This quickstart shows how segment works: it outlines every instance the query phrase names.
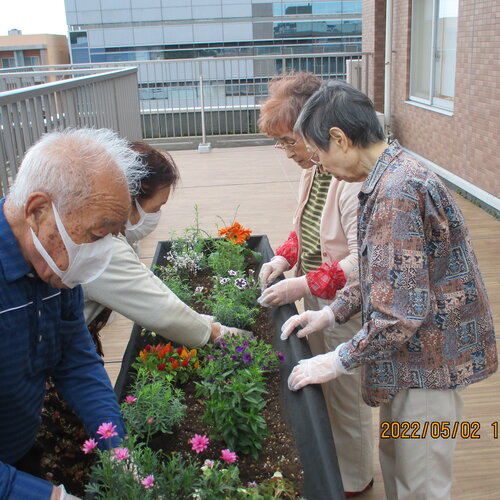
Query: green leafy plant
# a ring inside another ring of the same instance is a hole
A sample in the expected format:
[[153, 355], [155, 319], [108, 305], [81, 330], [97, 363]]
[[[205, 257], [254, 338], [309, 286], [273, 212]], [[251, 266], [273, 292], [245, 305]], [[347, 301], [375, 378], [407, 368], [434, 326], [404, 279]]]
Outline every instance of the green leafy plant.
[[168, 265], [169, 266], [155, 266], [154, 269], [155, 273], [176, 296], [183, 302], [188, 305], [191, 305], [192, 295], [189, 282], [182, 274], [178, 274], [177, 270], [173, 267]]
[[215, 275], [222, 276], [229, 270], [234, 270], [243, 271], [245, 268], [245, 248], [241, 245], [235, 244], [225, 239], [213, 240], [213, 248], [207, 259], [209, 265]]
[[121, 404], [121, 409], [128, 431], [135, 435], [146, 438], [159, 432], [167, 434], [171, 433], [175, 425], [181, 422], [185, 414], [185, 407], [183, 403], [183, 392], [178, 388], [174, 388], [172, 384], [173, 375], [168, 378], [141, 370], [137, 375], [130, 393]]
[[263, 396], [266, 392], [265, 383], [265, 374], [276, 368], [281, 356], [273, 351], [270, 345], [254, 337], [232, 335], [219, 342], [218, 348], [205, 357], [205, 362], [199, 373], [201, 381], [196, 382], [196, 394], [204, 397], [206, 409], [202, 419], [212, 428], [213, 436], [222, 438], [230, 448], [257, 458], [267, 431], [267, 425], [261, 414], [266, 402]]

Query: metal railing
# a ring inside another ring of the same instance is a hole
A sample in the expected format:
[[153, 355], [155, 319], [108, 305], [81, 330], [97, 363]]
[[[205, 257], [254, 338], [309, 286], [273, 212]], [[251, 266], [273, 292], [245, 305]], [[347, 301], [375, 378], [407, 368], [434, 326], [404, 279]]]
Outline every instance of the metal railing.
[[[80, 76], [50, 83], [41, 83], [29, 87], [0, 92], [0, 195], [5, 197], [18, 169], [26, 150], [37, 141], [43, 133], [68, 127], [82, 127], [109, 128], [132, 140], [142, 139], [138, 94], [137, 67], [108, 70], [96, 75], [95, 69], [92, 75]], [[11, 78], [11, 73], [0, 75], [0, 78]], [[47, 78], [56, 76], [54, 72], [48, 72]], [[65, 78], [72, 76], [76, 73], [73, 69]]]
[[[272, 77], [285, 71], [310, 71], [325, 81], [333, 78], [350, 80], [360, 89], [367, 93], [370, 68], [371, 54], [358, 52], [344, 53], [330, 53], [221, 57], [166, 60], [98, 63], [48, 67], [18, 68], [18, 82], [26, 82], [30, 77], [30, 70], [35, 70], [30, 79], [48, 78], [40, 69], [51, 69], [52, 78], [64, 78], [73, 72], [96, 71], [132, 64], [138, 68], [138, 88], [143, 136], [149, 138], [199, 136], [204, 144], [207, 136], [258, 133], [257, 121], [261, 102], [267, 98], [267, 84]], [[16, 72], [10, 71], [9, 76], [9, 85], [15, 85]], [[0, 83], [5, 76], [0, 69]]]

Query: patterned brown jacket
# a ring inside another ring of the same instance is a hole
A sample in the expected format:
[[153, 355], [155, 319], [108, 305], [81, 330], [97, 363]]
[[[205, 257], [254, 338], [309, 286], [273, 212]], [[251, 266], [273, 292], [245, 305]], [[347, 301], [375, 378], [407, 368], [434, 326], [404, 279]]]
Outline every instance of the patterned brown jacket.
[[492, 316], [486, 291], [463, 216], [453, 196], [438, 177], [408, 154], [394, 140], [381, 155], [363, 185], [359, 194], [358, 233], [359, 273], [354, 272], [331, 306], [338, 323], [342, 324], [358, 311], [362, 311], [363, 327], [352, 339], [341, 347], [339, 352], [343, 365], [348, 369], [362, 365], [363, 398], [370, 406], [377, 406], [392, 399], [398, 391], [409, 388], [456, 389], [486, 378], [497, 370], [498, 360]]

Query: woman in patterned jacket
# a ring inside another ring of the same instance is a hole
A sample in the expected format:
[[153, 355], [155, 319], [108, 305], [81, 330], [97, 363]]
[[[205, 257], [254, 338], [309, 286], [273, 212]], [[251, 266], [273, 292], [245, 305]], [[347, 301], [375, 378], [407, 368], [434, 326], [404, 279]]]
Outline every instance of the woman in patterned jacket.
[[[355, 367], [362, 367], [363, 397], [370, 406], [380, 406], [381, 432], [379, 454], [387, 499], [408, 499], [445, 500], [450, 498], [452, 479], [452, 457], [456, 441], [449, 434], [460, 420], [463, 406], [460, 389], [486, 378], [497, 370], [498, 363], [493, 322], [486, 291], [463, 216], [452, 194], [435, 174], [403, 150], [397, 141], [386, 143], [372, 104], [367, 96], [343, 82], [331, 81], [315, 93], [305, 106], [296, 124], [296, 130], [325, 168], [337, 178], [350, 182], [364, 181], [359, 196], [358, 223], [359, 273], [352, 273], [346, 285], [329, 307], [317, 312], [309, 311], [291, 318], [283, 326], [284, 338], [299, 326], [298, 336], [308, 335], [325, 328], [337, 328], [361, 310], [363, 318], [362, 327], [354, 337], [331, 352], [299, 362], [290, 375], [288, 383], [291, 390], [298, 390], [306, 385], [346, 377]], [[442, 429], [439, 440], [430, 434], [430, 426]], [[405, 425], [411, 426], [408, 440], [400, 437]]]

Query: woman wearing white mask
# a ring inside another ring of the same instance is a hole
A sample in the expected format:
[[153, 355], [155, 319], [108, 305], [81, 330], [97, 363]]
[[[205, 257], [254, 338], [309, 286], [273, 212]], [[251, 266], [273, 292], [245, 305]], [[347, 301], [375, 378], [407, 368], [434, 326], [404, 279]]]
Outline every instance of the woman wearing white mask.
[[223, 333], [228, 330], [217, 323], [211, 323], [206, 317], [195, 312], [176, 297], [140, 260], [132, 247], [156, 228], [161, 215], [160, 209], [167, 201], [179, 178], [179, 172], [172, 158], [168, 153], [159, 151], [145, 143], [133, 142], [130, 147], [140, 154], [149, 171], [141, 181], [141, 189], [133, 201], [130, 215], [123, 234], [114, 237], [113, 257], [105, 270], [96, 280], [84, 285], [85, 307], [85, 316], [87, 324], [96, 341], [98, 340], [98, 332], [108, 320], [111, 311], [116, 311], [143, 327], [153, 331], [165, 338], [190, 347], [200, 347], [219, 336], [221, 328]]

